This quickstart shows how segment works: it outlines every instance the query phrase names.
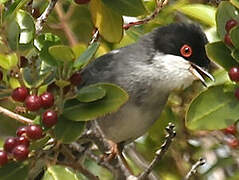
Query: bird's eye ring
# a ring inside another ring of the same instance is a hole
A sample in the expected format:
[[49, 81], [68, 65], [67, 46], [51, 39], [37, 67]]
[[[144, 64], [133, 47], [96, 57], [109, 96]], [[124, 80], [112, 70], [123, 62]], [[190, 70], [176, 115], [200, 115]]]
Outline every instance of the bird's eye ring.
[[191, 56], [192, 54], [192, 49], [189, 45], [185, 44], [181, 47], [180, 52], [182, 56], [187, 58]]

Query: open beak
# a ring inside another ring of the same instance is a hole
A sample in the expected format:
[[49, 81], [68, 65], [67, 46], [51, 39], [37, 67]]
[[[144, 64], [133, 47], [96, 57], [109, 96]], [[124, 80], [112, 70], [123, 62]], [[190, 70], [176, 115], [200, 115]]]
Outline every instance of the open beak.
[[209, 73], [205, 70], [199, 66], [193, 63], [190, 63], [191, 65], [190, 69], [189, 69], [192, 74], [198, 79], [200, 80], [205, 87], [207, 87], [206, 81], [205, 80], [203, 76], [205, 76], [209, 78], [210, 80], [215, 81], [214, 77]]

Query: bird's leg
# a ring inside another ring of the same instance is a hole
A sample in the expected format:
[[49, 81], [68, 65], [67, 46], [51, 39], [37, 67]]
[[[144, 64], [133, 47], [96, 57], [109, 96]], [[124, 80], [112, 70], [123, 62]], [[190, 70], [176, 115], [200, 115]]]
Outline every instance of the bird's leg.
[[124, 142], [120, 143], [116, 143], [110, 140], [107, 140], [109, 144], [110, 148], [111, 149], [107, 152], [105, 154], [103, 158], [105, 161], [109, 161], [117, 157], [118, 154], [118, 156], [121, 160], [124, 165], [132, 175], [133, 173], [128, 164], [122, 152], [123, 152], [124, 144]]

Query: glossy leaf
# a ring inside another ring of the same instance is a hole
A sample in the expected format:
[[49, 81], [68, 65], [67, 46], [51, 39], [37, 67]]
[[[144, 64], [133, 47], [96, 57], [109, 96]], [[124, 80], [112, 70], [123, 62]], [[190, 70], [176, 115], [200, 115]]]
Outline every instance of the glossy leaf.
[[96, 84], [97, 85], [92, 85], [85, 87], [81, 88], [77, 94], [77, 99], [81, 102], [91, 102], [96, 101], [103, 98], [106, 94], [106, 92], [102, 87], [101, 89], [100, 85]]
[[24, 50], [25, 49], [29, 47], [32, 43], [34, 38], [35, 32], [35, 25], [33, 17], [27, 12], [22, 10], [18, 10], [16, 14], [16, 20], [20, 28], [19, 46], [19, 48]]
[[231, 86], [228, 90], [228, 87], [224, 85], [220, 85], [218, 86], [214, 86], [210, 87], [205, 91], [203, 92], [193, 100], [187, 112], [186, 118], [187, 122], [186, 124], [189, 129], [194, 130], [216, 130], [225, 128], [237, 121], [239, 116], [239, 110], [238, 112], [239, 105], [238, 101], [234, 95], [235, 87]]
[[28, 0], [17, 0], [13, 2], [10, 6], [8, 10], [9, 11], [4, 11], [4, 19], [9, 20], [8, 18], [15, 14], [16, 11], [18, 10], [28, 2]]
[[221, 69], [219, 69], [212, 74], [215, 79], [215, 81], [212, 81], [208, 79], [207, 81], [207, 85], [208, 87], [211, 86], [221, 85], [224, 84], [231, 83], [231, 81], [228, 75], [228, 72], [226, 70], [219, 68]]
[[28, 165], [26, 165], [23, 163], [18, 163], [12, 162], [10, 163], [9, 163], [0, 168], [0, 179], [3, 180], [11, 180], [16, 179], [23, 180], [27, 180], [28, 170], [29, 170]]
[[234, 28], [230, 31], [230, 36], [233, 44], [235, 48], [239, 49], [239, 26], [238, 26]]
[[66, 117], [61, 116], [60, 118], [59, 116], [58, 122], [55, 127], [54, 129], [54, 133], [55, 133], [57, 139], [63, 143], [65, 143], [67, 144], [72, 142], [78, 139], [81, 134], [83, 131], [85, 127], [85, 123], [83, 122], [77, 122], [68, 120]]
[[59, 60], [63, 62], [72, 61], [75, 59], [75, 55], [71, 48], [69, 46], [61, 45], [57, 45], [49, 47], [49, 53], [52, 54], [50, 55], [54, 57], [54, 59]]
[[0, 66], [5, 69], [8, 70], [9, 70], [14, 67], [17, 66], [18, 60], [17, 56], [14, 52], [13, 54], [6, 55], [2, 54], [0, 54]]
[[96, 43], [91, 44], [83, 54], [81, 54], [81, 55], [74, 63], [74, 67], [78, 69], [80, 69], [88, 64], [89, 64], [90, 61], [93, 57], [98, 49], [100, 44], [99, 42], [94, 42]]
[[37, 37], [38, 38], [34, 40], [34, 44], [36, 48], [40, 51], [40, 58], [48, 64], [54, 66], [58, 65], [57, 64], [57, 62], [55, 58], [49, 53], [48, 48], [55, 45], [59, 45], [61, 42], [60, 38], [57, 36], [53, 34], [49, 33], [45, 33]]
[[71, 169], [70, 168], [58, 165], [53, 165], [55, 166], [49, 166], [42, 179], [43, 180], [79, 180], [75, 172]]
[[15, 20], [13, 20], [8, 24], [8, 28], [7, 35], [9, 47], [13, 50], [17, 50], [19, 45], [20, 32], [20, 28], [18, 24]]
[[91, 0], [90, 3], [90, 11], [92, 16], [92, 20], [94, 24], [95, 27], [98, 28], [100, 35], [107, 41], [112, 43], [116, 43], [120, 41], [122, 39], [123, 35], [123, 21], [122, 16], [116, 13], [116, 12], [109, 8], [105, 6], [105, 4], [100, 0]]
[[177, 10], [186, 15], [193, 18], [198, 20], [202, 22], [207, 25], [211, 26], [215, 26], [216, 24], [215, 19], [216, 9], [214, 7], [206, 5], [200, 4], [186, 4], [188, 5], [179, 6], [179, 8]]
[[63, 88], [71, 84], [69, 83], [71, 82], [64, 80], [56, 80], [55, 83], [57, 86]]
[[229, 71], [231, 67], [236, 66], [237, 66], [237, 62], [233, 59], [231, 55], [231, 51], [227, 48], [223, 42], [219, 41], [219, 42], [210, 43], [206, 45], [206, 52], [209, 59], [215, 62], [221, 66], [226, 70]]
[[137, 16], [142, 15], [146, 12], [145, 9], [144, 5], [142, 1], [143, 0], [119, 0], [115, 1], [109, 0], [102, 0], [102, 1], [105, 5], [121, 15], [130, 16]]
[[77, 121], [85, 121], [94, 119], [98, 117], [106, 115], [106, 114], [114, 112], [118, 110], [128, 99], [128, 95], [124, 90], [117, 86], [113, 84], [103, 83], [98, 83], [96, 86], [100, 87], [106, 91], [106, 94], [104, 98], [100, 100], [94, 102], [88, 103], [80, 103], [79, 101], [75, 100], [70, 100], [66, 103], [63, 115], [64, 116], [70, 120]]
[[222, 1], [219, 6], [217, 10], [216, 16], [217, 30], [219, 37], [223, 40], [226, 33], [225, 26], [227, 21], [231, 19], [235, 19], [235, 20], [239, 21], [238, 11], [237, 10], [230, 2], [226, 1]]
[[237, 0], [230, 0], [230, 1], [233, 5], [239, 9], [239, 1]]

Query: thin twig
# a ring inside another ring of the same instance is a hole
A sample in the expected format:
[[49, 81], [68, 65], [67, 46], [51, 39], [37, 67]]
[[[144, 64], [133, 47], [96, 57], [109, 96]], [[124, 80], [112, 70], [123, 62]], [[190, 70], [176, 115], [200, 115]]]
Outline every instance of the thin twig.
[[135, 22], [131, 22], [127, 24], [126, 24], [122, 27], [126, 30], [127, 30], [131, 27], [136, 25], [140, 25], [145, 24], [154, 19], [159, 13], [164, 6], [166, 6], [166, 5], [168, 2], [168, 0], [156, 0], [156, 7], [153, 13], [149, 16], [142, 20], [137, 21]]
[[43, 25], [46, 21], [49, 15], [53, 10], [58, 0], [51, 0], [47, 7], [40, 17], [38, 18], [37, 19], [36, 26], [35, 24], [36, 28], [36, 34], [38, 34], [42, 31], [43, 27]]
[[138, 180], [142, 180], [146, 179], [146, 178], [150, 173], [153, 169], [159, 162], [162, 158], [163, 156], [167, 151], [169, 147], [172, 142], [173, 139], [176, 135], [176, 133], [174, 129], [175, 125], [171, 123], [170, 122], [166, 128], [166, 130], [168, 134], [165, 141], [161, 147], [156, 153], [156, 155], [152, 162], [151, 163], [145, 171], [141, 173], [139, 177], [138, 176]]
[[62, 26], [63, 31], [64, 31], [66, 36], [68, 40], [70, 45], [73, 46], [77, 44], [78, 43], [76, 38], [74, 34], [69, 26], [67, 22], [66, 15], [63, 11], [61, 3], [57, 3], [55, 9], [57, 14], [59, 18], [59, 20]]
[[93, 33], [92, 38], [89, 44], [90, 45], [97, 41], [99, 37], [99, 30], [97, 29], [95, 29]]
[[185, 179], [183, 180], [189, 180], [191, 176], [195, 174], [198, 167], [199, 167], [205, 164], [206, 162], [204, 158], [200, 158], [192, 167], [185, 177]]
[[7, 109], [1, 106], [0, 107], [0, 113], [2, 113], [2, 114], [7, 116], [20, 122], [26, 124], [30, 124], [34, 122], [32, 120], [20, 115], [10, 111]]
[[57, 164], [60, 164], [72, 167], [74, 169], [79, 171], [80, 172], [89, 179], [95, 180], [99, 180], [100, 179], [85, 168], [83, 167], [81, 163], [77, 162], [75, 157], [68, 148], [64, 145], [62, 145], [61, 148], [61, 152], [67, 157], [68, 161], [66, 162], [57, 162]]

